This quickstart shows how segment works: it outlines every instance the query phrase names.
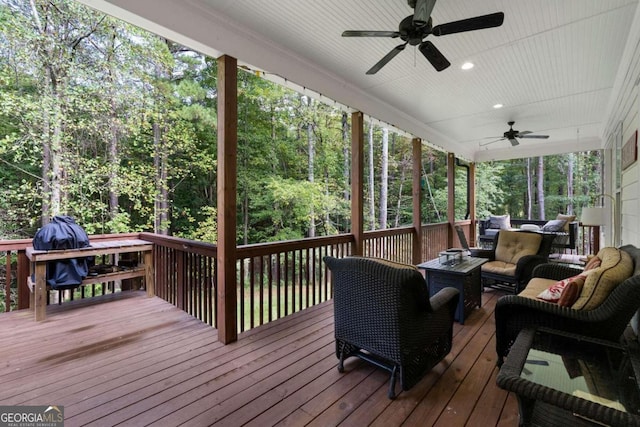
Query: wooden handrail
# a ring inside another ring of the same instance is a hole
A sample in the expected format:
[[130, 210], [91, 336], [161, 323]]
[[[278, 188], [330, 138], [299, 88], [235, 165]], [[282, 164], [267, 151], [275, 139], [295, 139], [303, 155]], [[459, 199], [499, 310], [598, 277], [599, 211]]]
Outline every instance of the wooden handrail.
[[[332, 297], [330, 278], [322, 261], [324, 255], [350, 256], [354, 237], [352, 233], [295, 240], [244, 245], [238, 246], [236, 251], [237, 279], [237, 289], [241, 290], [238, 313], [244, 321], [238, 328], [242, 331], [318, 303]], [[142, 232], [138, 233], [91, 235], [89, 241], [141, 239], [154, 243], [155, 288], [156, 294], [212, 326], [216, 326], [216, 308], [217, 246], [213, 244], [158, 234]], [[451, 226], [448, 222], [425, 224], [421, 227], [421, 236], [415, 236], [415, 228], [410, 226], [363, 232], [364, 253], [372, 256], [381, 255], [400, 262], [412, 262], [415, 239], [419, 240], [421, 251], [418, 258], [424, 261], [437, 257], [438, 252], [447, 249], [447, 234]], [[0, 241], [0, 248], [18, 252], [18, 276], [22, 275], [25, 283], [28, 272], [28, 262], [25, 252], [26, 247], [33, 245], [29, 238], [15, 241]], [[470, 220], [456, 221], [471, 235], [475, 234]], [[279, 305], [278, 309], [267, 310], [274, 304]], [[28, 302], [28, 292], [21, 299]]]

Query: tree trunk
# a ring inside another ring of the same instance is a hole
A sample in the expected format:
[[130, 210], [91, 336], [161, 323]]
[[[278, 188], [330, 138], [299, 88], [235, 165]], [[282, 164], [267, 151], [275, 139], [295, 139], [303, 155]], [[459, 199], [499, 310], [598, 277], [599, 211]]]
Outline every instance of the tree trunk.
[[342, 112], [342, 118], [341, 125], [342, 131], [343, 153], [343, 162], [344, 166], [343, 171], [343, 176], [345, 184], [344, 189], [344, 198], [347, 203], [350, 199], [350, 167], [351, 161], [350, 156], [349, 145], [350, 137], [348, 121], [348, 116], [346, 112]]
[[370, 122], [369, 127], [368, 137], [369, 147], [369, 198], [370, 230], [376, 230], [375, 204], [374, 177], [374, 152], [373, 129], [373, 123]]
[[[50, 193], [51, 195], [51, 183], [49, 179], [49, 172], [51, 168], [51, 153], [49, 141], [50, 140], [46, 139], [43, 142], [43, 161], [41, 173], [43, 184], [43, 191], [41, 213], [41, 225], [44, 226], [50, 222], [51, 214]], [[48, 112], [43, 112], [43, 134], [49, 134], [49, 119]]]
[[526, 159], [527, 190], [526, 201], [526, 205], [527, 219], [532, 219], [533, 191], [533, 184], [531, 164], [531, 158]]
[[401, 205], [403, 193], [403, 188], [407, 166], [407, 162], [404, 158], [401, 163], [400, 179], [399, 186], [398, 196], [394, 226], [395, 228], [399, 227], [401, 211]]
[[380, 206], [379, 216], [380, 220], [380, 229], [387, 229], [387, 210], [388, 188], [388, 169], [389, 153], [388, 128], [382, 128], [382, 153], [381, 176], [381, 185], [379, 206]]
[[154, 165], [156, 173], [156, 203], [155, 224], [154, 228], [156, 233], [166, 235], [168, 234], [168, 200], [167, 177], [167, 156], [163, 141], [162, 130], [157, 122], [153, 124], [154, 144], [155, 151], [154, 156]]
[[110, 122], [109, 127], [110, 137], [108, 143], [108, 179], [109, 215], [111, 220], [115, 219], [119, 211], [118, 186], [117, 182], [119, 165], [119, 160], [118, 151], [120, 127], [117, 109], [117, 97], [115, 69], [114, 65], [115, 61], [116, 37], [115, 28], [111, 27], [112, 34], [111, 39], [111, 44], [107, 53], [107, 63], [109, 67], [107, 74], [110, 102]]
[[[315, 151], [313, 129], [313, 125], [310, 121], [307, 125], [308, 158], [308, 179], [310, 183], [314, 183], [315, 178], [314, 175]], [[313, 202], [310, 207], [310, 218], [309, 231], [308, 233], [309, 237], [315, 237], [316, 232], [315, 215]], [[311, 102], [309, 99], [309, 105]]]
[[244, 185], [243, 190], [244, 195], [242, 207], [243, 213], [243, 244], [246, 245], [248, 244], [248, 235], [249, 213], [249, 199], [248, 194], [247, 187], [248, 186]]
[[[61, 199], [60, 176], [62, 168], [62, 115], [59, 88], [58, 74], [54, 68], [54, 61], [47, 45], [40, 50], [41, 58], [44, 68], [49, 105], [43, 105], [43, 117], [44, 121], [43, 132], [43, 161], [42, 176], [44, 183], [44, 192], [42, 206], [42, 225], [48, 224], [51, 217], [61, 213]], [[32, 15], [37, 28], [43, 39], [48, 36], [49, 29], [44, 27], [34, 0], [29, 0]]]
[[537, 193], [539, 212], [539, 220], [545, 220], [545, 213], [544, 190], [544, 158], [541, 156], [538, 161], [537, 184], [537, 189], [538, 195]]
[[568, 154], [567, 189], [567, 201], [568, 199], [567, 208], [567, 214], [572, 215], [574, 210], [573, 208], [574, 186], [574, 162], [575, 158], [573, 153]]

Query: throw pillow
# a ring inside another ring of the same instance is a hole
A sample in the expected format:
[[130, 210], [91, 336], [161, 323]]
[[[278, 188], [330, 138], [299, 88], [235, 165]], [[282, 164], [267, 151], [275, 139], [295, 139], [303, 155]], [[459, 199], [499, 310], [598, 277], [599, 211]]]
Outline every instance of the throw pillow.
[[569, 229], [569, 224], [575, 220], [577, 216], [573, 215], [558, 214], [556, 219], [559, 220], [564, 220], [565, 222], [563, 229], [563, 231], [567, 232], [571, 231]]
[[536, 297], [545, 301], [556, 303], [560, 300], [564, 290], [565, 290], [567, 285], [574, 280], [575, 280], [581, 276], [579, 275], [561, 280], [557, 282], [550, 286]]
[[563, 228], [566, 222], [565, 220], [550, 220], [542, 227], [542, 231], [551, 232], [556, 232], [563, 231]]
[[489, 227], [487, 228], [494, 229], [508, 229], [511, 227], [510, 220], [510, 215], [506, 214], [508, 215], [501, 215], [497, 216], [491, 215], [489, 218]]
[[560, 306], [567, 307], [571, 307], [577, 300], [581, 292], [585, 282], [586, 276], [582, 275], [578, 275], [566, 285], [557, 303]]
[[583, 270], [584, 272], [588, 271], [598, 267], [601, 265], [601, 260], [599, 257], [595, 256], [589, 260], [585, 266]]

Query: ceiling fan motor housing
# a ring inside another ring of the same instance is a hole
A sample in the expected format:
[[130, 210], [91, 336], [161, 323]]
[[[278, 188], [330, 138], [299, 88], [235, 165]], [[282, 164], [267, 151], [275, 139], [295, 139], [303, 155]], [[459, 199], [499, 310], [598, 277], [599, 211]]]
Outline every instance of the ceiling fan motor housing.
[[430, 17], [425, 25], [417, 27], [419, 26], [414, 25], [413, 19], [413, 15], [410, 15], [402, 20], [399, 26], [400, 38], [408, 43], [413, 46], [419, 45], [425, 37], [431, 33], [432, 29], [432, 20]]

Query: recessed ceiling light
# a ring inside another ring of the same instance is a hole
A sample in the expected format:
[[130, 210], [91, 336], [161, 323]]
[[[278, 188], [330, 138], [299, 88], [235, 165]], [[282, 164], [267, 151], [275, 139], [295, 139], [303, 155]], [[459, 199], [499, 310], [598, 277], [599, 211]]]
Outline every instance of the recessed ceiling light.
[[466, 70], [468, 70], [474, 67], [474, 64], [470, 62], [465, 62], [461, 67], [461, 69]]
[[493, 105], [494, 110], [495, 109], [498, 109], [503, 107], [503, 104], [498, 103], [498, 104]]

